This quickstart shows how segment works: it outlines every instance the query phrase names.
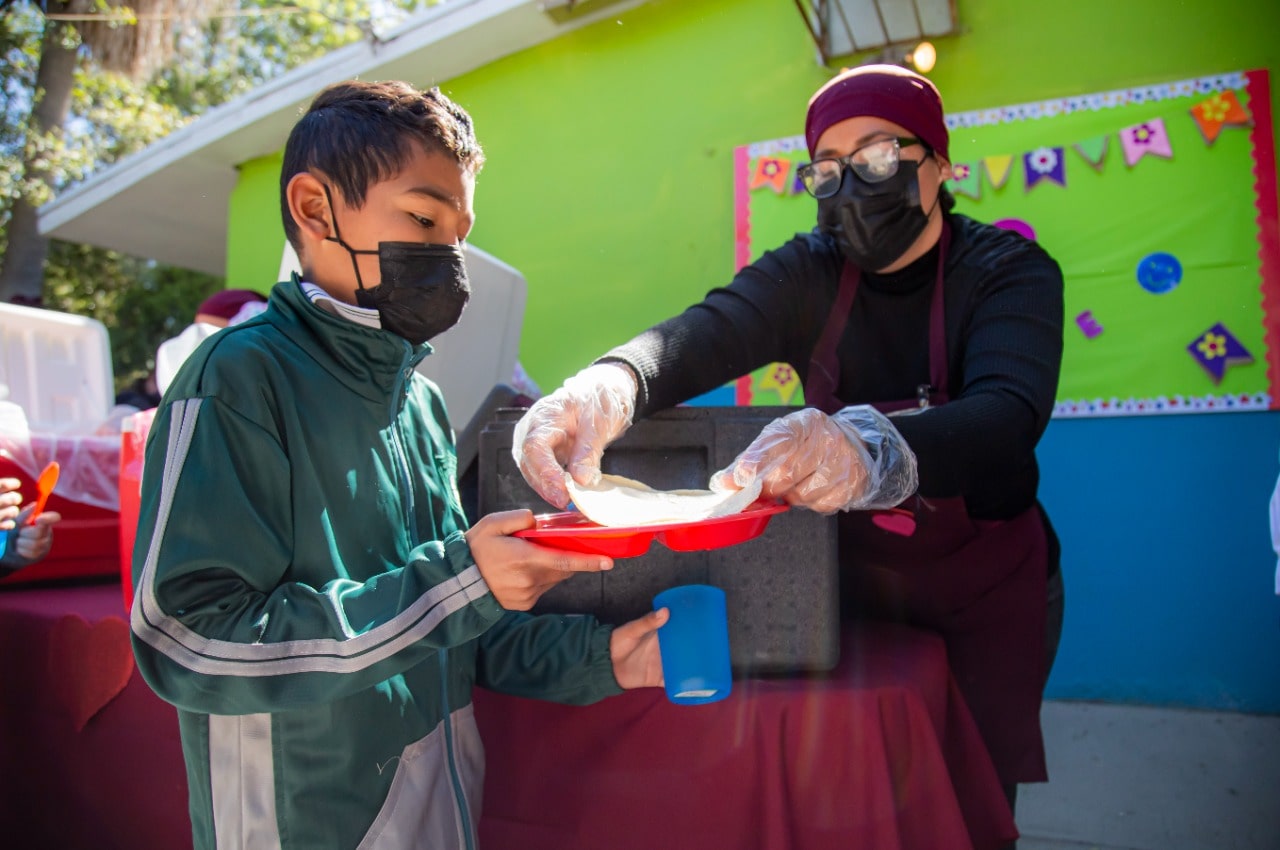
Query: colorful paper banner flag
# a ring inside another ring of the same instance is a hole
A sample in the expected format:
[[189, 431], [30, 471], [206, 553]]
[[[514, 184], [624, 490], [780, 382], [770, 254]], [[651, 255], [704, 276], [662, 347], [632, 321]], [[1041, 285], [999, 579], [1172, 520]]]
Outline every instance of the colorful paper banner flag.
[[1014, 154], [998, 154], [994, 156], [984, 156], [982, 160], [983, 169], [987, 171], [987, 179], [991, 181], [991, 187], [997, 189], [1003, 187], [1014, 167]]
[[804, 182], [800, 175], [800, 169], [805, 163], [797, 163], [791, 183], [790, 192], [791, 195], [803, 194], [807, 191], [805, 187]]
[[981, 173], [979, 169], [968, 163], [953, 163], [952, 168], [953, 175], [950, 185], [951, 190], [956, 194], [962, 194], [980, 200], [981, 180]]
[[1097, 171], [1101, 172], [1108, 149], [1109, 135], [1103, 135], [1075, 143], [1073, 147], [1084, 160]]
[[1014, 159], [1013, 155], [996, 155], [985, 157], [982, 161], [984, 168], [993, 187], [999, 189], [1004, 185], [1011, 171], [1011, 166]]
[[782, 157], [770, 157], [766, 156], [758, 158], [754, 173], [749, 184], [749, 189], [753, 190], [766, 185], [780, 195], [785, 193], [787, 188], [787, 179], [791, 165], [790, 160]]
[[790, 365], [783, 363], [775, 363], [761, 376], [756, 388], [760, 390], [776, 390], [784, 405], [790, 404], [792, 397], [800, 386], [800, 381], [798, 375]]
[[1209, 145], [1213, 144], [1225, 126], [1251, 126], [1252, 120], [1249, 111], [1241, 104], [1233, 90], [1229, 89], [1215, 94], [1199, 104], [1191, 108], [1190, 112]]
[[1209, 374], [1215, 384], [1220, 383], [1227, 368], [1233, 365], [1242, 365], [1254, 362], [1252, 355], [1230, 332], [1222, 323], [1217, 323], [1203, 333], [1186, 348], [1192, 356]]
[[1056, 182], [1060, 185], [1065, 186], [1064, 147], [1042, 147], [1023, 155], [1023, 160], [1026, 184], [1026, 191], [1030, 191], [1034, 186], [1043, 180], [1050, 180]]
[[1149, 154], [1165, 158], [1172, 158], [1172, 150], [1163, 119], [1156, 118], [1149, 121], [1122, 129], [1119, 133], [1127, 167], [1131, 167], [1143, 157]]

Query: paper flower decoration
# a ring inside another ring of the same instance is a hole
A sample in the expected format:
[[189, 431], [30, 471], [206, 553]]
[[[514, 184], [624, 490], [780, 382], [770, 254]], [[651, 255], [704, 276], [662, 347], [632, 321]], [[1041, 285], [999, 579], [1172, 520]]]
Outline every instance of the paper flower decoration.
[[1028, 163], [1033, 170], [1037, 173], [1043, 175], [1052, 173], [1058, 168], [1059, 158], [1057, 154], [1053, 149], [1047, 148], [1040, 148], [1028, 155]]
[[768, 367], [761, 376], [756, 388], [758, 390], [775, 390], [784, 404], [790, 404], [791, 398], [800, 385], [799, 377], [790, 365], [783, 363], [776, 363]]
[[1119, 133], [1127, 167], [1131, 167], [1147, 154], [1165, 158], [1172, 158], [1172, 150], [1163, 119], [1157, 118], [1143, 123], [1122, 129]]
[[979, 169], [967, 163], [953, 163], [952, 168], [953, 177], [949, 185], [955, 194], [966, 195], [975, 199], [980, 199], [981, 180]]
[[1253, 363], [1253, 358], [1251, 354], [1222, 323], [1217, 323], [1203, 333], [1194, 341], [1187, 346], [1187, 350], [1209, 375], [1215, 384], [1220, 383], [1228, 367]]
[[1215, 94], [1189, 110], [1207, 143], [1212, 145], [1225, 126], [1249, 126], [1253, 123], [1250, 113], [1241, 103], [1233, 90], [1229, 89]]
[[767, 186], [780, 195], [787, 190], [787, 179], [791, 166], [790, 160], [780, 157], [761, 157], [757, 160], [755, 169], [748, 188], [753, 190], [761, 187]]
[[1059, 184], [1065, 186], [1065, 172], [1062, 147], [1042, 147], [1023, 155], [1027, 191], [1043, 180], [1050, 180]]

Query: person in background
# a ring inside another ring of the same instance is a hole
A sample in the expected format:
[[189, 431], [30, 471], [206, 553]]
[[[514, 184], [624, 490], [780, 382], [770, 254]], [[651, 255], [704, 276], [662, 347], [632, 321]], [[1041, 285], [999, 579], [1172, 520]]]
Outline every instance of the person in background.
[[135, 379], [115, 397], [115, 405], [127, 405], [142, 411], [156, 407], [162, 397], [157, 384], [155, 368], [152, 368], [147, 375]]
[[34, 502], [22, 508], [22, 496], [19, 491], [20, 481], [15, 478], [0, 478], [0, 539], [0, 574], [6, 574], [38, 562], [46, 557], [51, 549], [53, 540], [53, 528], [61, 519], [60, 513], [52, 511], [42, 511], [33, 524], [28, 524], [34, 507]]
[[196, 309], [193, 323], [185, 328], [179, 335], [163, 342], [157, 351], [155, 370], [155, 383], [160, 394], [166, 390], [184, 361], [204, 340], [220, 330], [251, 318], [266, 309], [267, 297], [256, 291], [245, 289], [226, 289], [209, 296]]
[[811, 160], [797, 172], [816, 204], [817, 227], [768, 252], [704, 300], [607, 353], [530, 408], [514, 433], [513, 453], [528, 482], [551, 504], [567, 505], [566, 472], [584, 486], [599, 480], [601, 453], [639, 417], [673, 406], [772, 362], [787, 362], [802, 376], [806, 407], [775, 421], [713, 483], [739, 488], [761, 479], [765, 495], [823, 513], [838, 513], [842, 604], [845, 615], [902, 621], [941, 634], [956, 678], [1013, 805], [1017, 784], [1047, 779], [1040, 723], [1041, 696], [1058, 645], [1063, 600], [1057, 538], [1037, 498], [1039, 474], [1034, 450], [1052, 414], [1062, 357], [1063, 279], [1059, 266], [1037, 243], [955, 213], [945, 182], [952, 176], [942, 99], [931, 81], [902, 67], [871, 64], [842, 72], [819, 89], [809, 102], [804, 131]]
[[281, 182], [282, 219], [303, 271], [274, 287], [266, 312], [213, 335], [184, 363], [158, 409], [146, 451], [133, 579], [132, 640], [140, 672], [157, 694], [178, 707], [195, 847], [474, 848], [483, 786], [483, 748], [471, 706], [472, 686], [569, 703], [589, 703], [631, 688], [663, 684], [655, 631], [667, 620], [665, 609], [614, 628], [589, 617], [525, 614], [546, 590], [576, 573], [610, 569], [611, 559], [543, 548], [513, 535], [535, 525], [529, 510], [490, 514], [468, 528], [457, 489], [455, 444], [440, 389], [413, 368], [433, 351], [429, 341], [456, 323], [470, 295], [462, 245], [472, 226], [475, 181], [484, 159], [468, 114], [437, 89], [420, 91], [403, 82], [352, 82], [331, 85], [317, 96], [285, 142]]
[[267, 304], [267, 297], [256, 291], [245, 289], [226, 289], [213, 294], [204, 300], [197, 308], [194, 319], [195, 323], [212, 325], [219, 328], [223, 328], [237, 324], [265, 311]]

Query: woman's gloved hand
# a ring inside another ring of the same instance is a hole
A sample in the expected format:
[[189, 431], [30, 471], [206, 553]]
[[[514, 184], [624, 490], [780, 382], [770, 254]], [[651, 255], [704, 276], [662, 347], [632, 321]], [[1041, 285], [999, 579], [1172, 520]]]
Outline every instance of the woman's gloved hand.
[[915, 456], [890, 420], [870, 406], [853, 406], [830, 416], [815, 408], [806, 408], [771, 422], [731, 465], [714, 476], [712, 486], [745, 487], [760, 478], [763, 495], [826, 514], [844, 510], [889, 508], [899, 504], [914, 492], [918, 484]]
[[564, 483], [564, 471], [568, 471], [579, 484], [593, 487], [600, 479], [600, 461], [605, 448], [624, 433], [632, 424], [637, 392], [637, 381], [629, 367], [619, 363], [602, 363], [588, 367], [566, 380], [559, 389], [535, 402], [517, 424], [513, 435], [512, 454], [527, 482], [549, 503], [563, 509], [571, 500]]

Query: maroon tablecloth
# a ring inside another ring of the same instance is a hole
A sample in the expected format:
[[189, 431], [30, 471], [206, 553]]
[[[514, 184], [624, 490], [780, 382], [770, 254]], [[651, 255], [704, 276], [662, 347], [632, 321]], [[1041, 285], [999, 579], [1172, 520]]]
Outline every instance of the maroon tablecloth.
[[[628, 693], [589, 707], [562, 706], [476, 690], [476, 707], [488, 760], [481, 838], [483, 850], [653, 850], [659, 848], [951, 850], [994, 848], [1015, 835], [1013, 823], [988, 757], [948, 672], [939, 640], [901, 627], [868, 626], [849, 631], [842, 647], [842, 665], [829, 679], [737, 681], [728, 700], [705, 706], [674, 706], [656, 689]], [[0, 590], [0, 836], [22, 848], [180, 850], [191, 846], [183, 765], [174, 710], [152, 694], [133, 665], [118, 584]]]
[[657, 848], [732, 848], [736, 850], [803, 850], [863, 848], [870, 850], [959, 850], [996, 848], [1017, 837], [1010, 811], [987, 753], [946, 665], [944, 646], [936, 637], [900, 626], [866, 625], [846, 631], [840, 667], [827, 679], [738, 680], [728, 699], [701, 707], [669, 704], [660, 690], [634, 691], [588, 707], [561, 706], [477, 690], [476, 713], [488, 757], [481, 839], [483, 847], [528, 850], [653, 850]]
[[112, 582], [89, 586], [26, 588], [0, 591], [0, 667], [3, 672], [0, 701], [0, 845], [33, 848], [116, 850], [181, 850], [192, 847], [186, 784], [175, 709], [159, 700], [141, 678], [133, 662], [119, 584]]

